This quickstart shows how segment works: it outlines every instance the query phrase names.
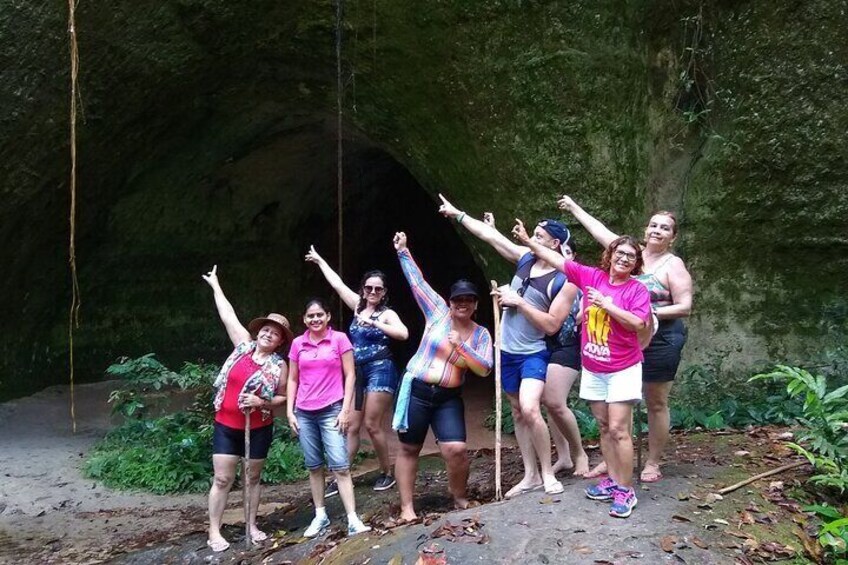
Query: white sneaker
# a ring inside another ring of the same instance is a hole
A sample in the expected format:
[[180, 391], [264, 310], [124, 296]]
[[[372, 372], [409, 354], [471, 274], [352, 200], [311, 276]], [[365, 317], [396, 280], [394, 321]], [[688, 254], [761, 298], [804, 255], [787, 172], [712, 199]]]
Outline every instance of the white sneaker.
[[347, 535], [350, 536], [371, 531], [371, 527], [364, 524], [361, 520], [357, 518], [357, 519], [348, 521], [348, 528]]
[[317, 536], [323, 532], [330, 524], [330, 519], [326, 516], [320, 517], [316, 516], [312, 521], [308, 527], [304, 532], [304, 537], [309, 538], [313, 538]]

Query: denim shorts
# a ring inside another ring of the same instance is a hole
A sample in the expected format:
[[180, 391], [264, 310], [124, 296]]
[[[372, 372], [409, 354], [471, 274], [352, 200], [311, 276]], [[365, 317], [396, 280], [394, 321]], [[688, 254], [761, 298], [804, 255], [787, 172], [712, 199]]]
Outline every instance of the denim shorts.
[[501, 354], [502, 385], [505, 392], [512, 394], [518, 394], [520, 387], [520, 383], [522, 379], [530, 378], [545, 381], [550, 354], [546, 349], [538, 352], [529, 354], [514, 354], [502, 351]]
[[387, 393], [394, 395], [398, 386], [399, 377], [397, 369], [392, 359], [379, 359], [356, 365], [355, 410], [362, 410], [364, 395], [368, 393], [379, 392]]
[[[237, 429], [229, 427], [218, 422], [214, 422], [212, 443], [213, 454], [224, 455], [233, 455], [244, 458], [245, 446], [244, 442], [245, 434], [244, 429]], [[269, 424], [258, 428], [252, 428], [250, 434], [250, 459], [266, 459], [273, 437], [273, 425]]]
[[345, 435], [336, 427], [336, 421], [342, 407], [343, 402], [339, 401], [321, 409], [313, 411], [296, 409], [295, 414], [299, 430], [299, 441], [304, 454], [305, 464], [308, 469], [313, 470], [324, 466], [326, 456], [327, 467], [331, 470], [347, 470], [349, 465]]
[[466, 430], [464, 416], [464, 405], [461, 393], [461, 387], [449, 388], [428, 384], [416, 378], [412, 384], [408, 412], [408, 428], [406, 432], [397, 434], [401, 443], [415, 445], [423, 444], [431, 426], [438, 442], [466, 442]]

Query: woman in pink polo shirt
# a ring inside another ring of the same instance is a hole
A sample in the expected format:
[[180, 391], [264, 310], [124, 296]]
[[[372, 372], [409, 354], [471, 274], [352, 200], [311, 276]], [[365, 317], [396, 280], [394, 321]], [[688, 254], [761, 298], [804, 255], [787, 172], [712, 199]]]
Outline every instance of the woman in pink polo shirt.
[[307, 304], [303, 320], [308, 330], [293, 341], [289, 356], [291, 362], [287, 388], [287, 416], [292, 431], [298, 435], [309, 474], [310, 486], [316, 511], [315, 517], [304, 533], [304, 537], [315, 537], [327, 528], [330, 522], [325, 507], [324, 463], [333, 472], [348, 520], [348, 536], [368, 531], [370, 527], [364, 525], [356, 513], [352, 479], [350, 474], [345, 435], [348, 427], [353, 399], [355, 376], [353, 348], [348, 336], [329, 327], [330, 313], [322, 299], [312, 299]]
[[609, 511], [610, 516], [627, 518], [637, 503], [633, 482], [633, 447], [630, 432], [633, 404], [641, 400], [643, 357], [639, 334], [651, 333], [652, 321], [649, 291], [633, 276], [641, 273], [642, 261], [641, 248], [637, 240], [630, 236], [621, 236], [612, 241], [604, 252], [599, 268], [582, 265], [574, 261], [566, 261], [563, 256], [537, 243], [529, 237], [521, 221], [517, 221], [512, 233], [542, 259], [564, 271], [571, 282], [583, 291], [583, 320], [581, 335], [582, 370], [579, 396], [588, 401], [600, 428], [602, 453], [608, 466], [609, 477], [586, 489], [587, 496], [593, 500], [613, 501]]

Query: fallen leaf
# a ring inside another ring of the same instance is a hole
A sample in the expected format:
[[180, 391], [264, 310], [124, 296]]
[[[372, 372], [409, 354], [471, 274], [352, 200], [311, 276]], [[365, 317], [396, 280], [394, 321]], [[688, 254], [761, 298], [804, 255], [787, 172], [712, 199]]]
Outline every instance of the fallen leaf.
[[704, 499], [705, 503], [710, 504], [723, 500], [724, 497], [722, 495], [715, 493], [708, 493], [705, 497]]
[[662, 550], [668, 553], [673, 553], [676, 544], [679, 539], [675, 536], [663, 536], [660, 540], [660, 546]]
[[683, 492], [679, 492], [676, 496], [679, 501], [688, 501], [690, 497], [688, 493]]
[[708, 548], [708, 544], [696, 536], [692, 536], [691, 538], [691, 542], [696, 546], [702, 549], [707, 550]]
[[741, 450], [734, 452], [734, 455], [738, 457], [745, 457], [750, 455], [750, 452], [745, 450]]
[[680, 515], [676, 515], [676, 514], [672, 516], [672, 520], [674, 521], [683, 522], [692, 522], [690, 521], [692, 520], [687, 517]]
[[590, 547], [586, 546], [579, 546], [575, 548], [574, 549], [575, 552], [580, 554], [585, 555], [592, 553], [593, 551]]
[[713, 522], [723, 525], [730, 525], [728, 521], [723, 519], [717, 518], [718, 519], [714, 519]]
[[403, 563], [403, 558], [401, 554], [396, 554], [389, 560], [387, 565], [402, 565]]
[[741, 524], [751, 525], [755, 523], [754, 517], [747, 511], [744, 510], [740, 512], [739, 519]]

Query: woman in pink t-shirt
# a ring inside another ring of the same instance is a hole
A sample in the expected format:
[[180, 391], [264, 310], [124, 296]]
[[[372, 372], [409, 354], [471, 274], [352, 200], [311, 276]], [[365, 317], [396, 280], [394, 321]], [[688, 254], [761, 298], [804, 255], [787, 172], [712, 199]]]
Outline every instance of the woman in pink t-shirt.
[[324, 464], [334, 474], [340, 496], [348, 518], [348, 536], [368, 531], [370, 527], [364, 525], [356, 513], [352, 479], [350, 473], [345, 434], [350, 420], [350, 410], [353, 405], [355, 374], [352, 344], [346, 335], [329, 327], [330, 313], [322, 299], [312, 299], [307, 304], [303, 320], [308, 330], [294, 340], [289, 354], [290, 366], [287, 390], [287, 416], [292, 431], [297, 434], [304, 453], [316, 515], [304, 533], [304, 537], [315, 537], [327, 528], [330, 522], [325, 507]]
[[649, 293], [644, 285], [632, 276], [641, 273], [641, 248], [634, 237], [622, 236], [612, 241], [603, 254], [600, 268], [585, 266], [573, 261], [566, 262], [564, 257], [538, 244], [529, 237], [522, 222], [518, 221], [512, 233], [541, 258], [563, 270], [571, 282], [583, 291], [583, 321], [581, 332], [582, 373], [579, 396], [589, 402], [600, 429], [602, 453], [609, 469], [609, 477], [586, 490], [587, 497], [597, 500], [613, 501], [609, 511], [611, 516], [627, 518], [637, 502], [633, 487], [633, 447], [630, 432], [633, 404], [641, 400], [642, 350], [639, 333], [650, 332], [652, 322]]

